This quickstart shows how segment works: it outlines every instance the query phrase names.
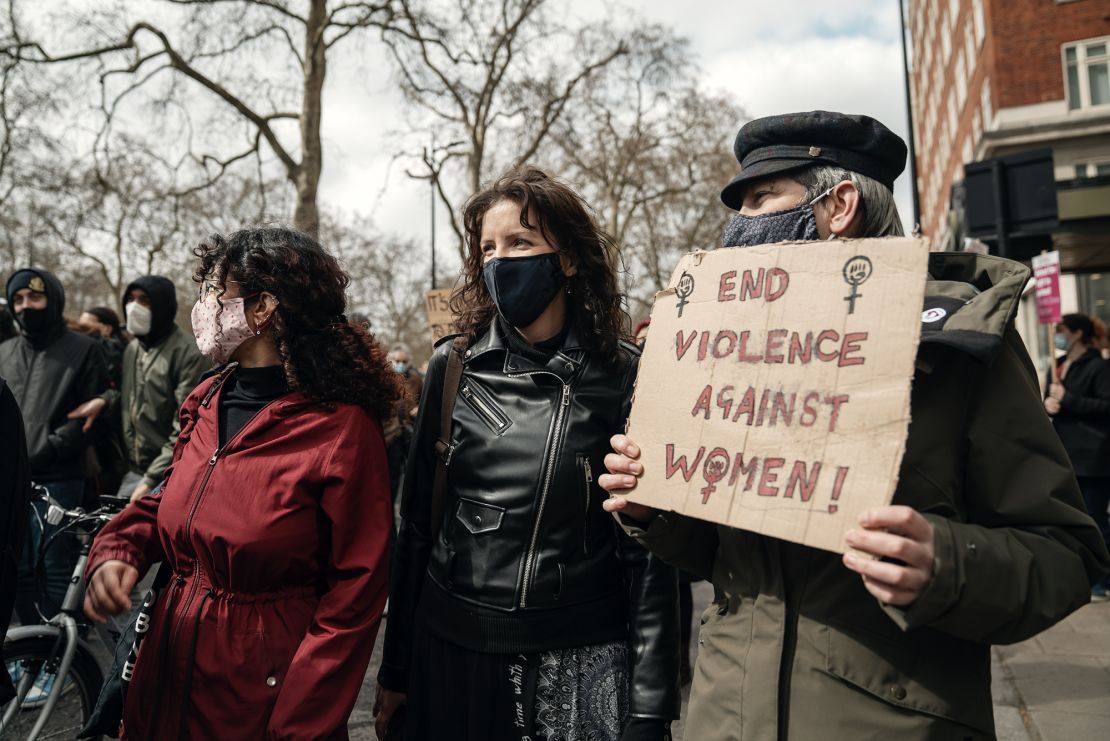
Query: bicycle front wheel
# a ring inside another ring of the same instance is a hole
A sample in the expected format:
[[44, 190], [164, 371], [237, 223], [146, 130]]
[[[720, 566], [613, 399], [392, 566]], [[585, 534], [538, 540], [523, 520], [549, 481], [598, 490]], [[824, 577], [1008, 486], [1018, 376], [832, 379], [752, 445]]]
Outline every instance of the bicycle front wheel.
[[11, 705], [14, 699], [0, 710], [0, 718], [10, 718], [0, 737], [14, 741], [27, 738], [45, 707], [48, 693], [57, 691], [61, 694], [48, 720], [39, 735], [38, 739], [73, 739], [87, 721], [96, 701], [102, 682], [102, 673], [94, 657], [79, 645], [69, 670], [64, 678], [57, 675], [60, 652], [55, 651], [55, 639], [47, 637], [33, 637], [4, 643], [4, 666], [16, 687], [23, 683], [30, 688], [20, 708], [13, 713]]

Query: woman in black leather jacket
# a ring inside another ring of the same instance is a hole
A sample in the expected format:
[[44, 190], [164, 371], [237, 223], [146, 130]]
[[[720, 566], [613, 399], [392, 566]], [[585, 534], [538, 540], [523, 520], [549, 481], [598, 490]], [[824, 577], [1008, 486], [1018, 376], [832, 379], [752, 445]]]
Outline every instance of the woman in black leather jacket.
[[[1110, 547], [1110, 423], [1110, 362], [1103, 358], [1098, 348], [1106, 343], [1106, 327], [1102, 322], [1083, 314], [1067, 314], [1056, 327], [1057, 348], [1066, 354], [1057, 359], [1059, 383], [1048, 381], [1044, 403], [1072, 464], [1088, 511], [1098, 527], [1106, 543]], [[1092, 601], [1106, 601], [1110, 584], [1110, 578], [1092, 587]]]
[[[678, 715], [676, 573], [627, 538], [601, 505], [604, 496], [595, 481], [613, 433], [624, 430], [640, 353], [622, 339], [626, 320], [616, 282], [616, 245], [594, 223], [587, 206], [569, 187], [532, 168], [512, 170], [470, 199], [463, 214], [469, 250], [463, 285], [453, 301], [461, 334], [440, 341], [429, 364], [402, 494], [402, 520], [395, 551], [388, 622], [376, 707], [379, 738], [403, 726], [406, 741], [449, 738], [488, 741], [529, 739], [620, 741], [669, 739], [669, 722]], [[448, 433], [440, 430], [448, 356], [458, 351], [462, 370]], [[432, 523], [437, 440], [448, 465], [441, 521]]]

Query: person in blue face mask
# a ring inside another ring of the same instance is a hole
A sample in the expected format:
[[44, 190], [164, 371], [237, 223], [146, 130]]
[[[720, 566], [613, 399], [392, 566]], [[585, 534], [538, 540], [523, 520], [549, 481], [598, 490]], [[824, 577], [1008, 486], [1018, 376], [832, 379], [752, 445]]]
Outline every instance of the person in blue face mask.
[[423, 382], [423, 376], [412, 364], [412, 357], [408, 347], [402, 344], [396, 344], [391, 349], [387, 358], [394, 372], [400, 376], [404, 389], [403, 397], [397, 402], [394, 413], [389, 419], [384, 421], [383, 428], [389, 466], [391, 495], [394, 502], [397, 498], [412, 438], [413, 425], [418, 408]]
[[[617, 247], [597, 226], [587, 205], [568, 186], [536, 169], [524, 167], [509, 172], [470, 199], [463, 212], [468, 250], [462, 285], [452, 302], [460, 335], [441, 341], [429, 364], [402, 491], [401, 522], [395, 551], [389, 616], [376, 708], [379, 739], [403, 726], [406, 741], [452, 738], [475, 741], [590, 738], [599, 741], [664, 741], [679, 710], [677, 574], [625, 535], [602, 509], [603, 493], [597, 482], [611, 435], [625, 428], [640, 351], [626, 340], [628, 325], [616, 279]], [[435, 471], [447, 465], [441, 506], [435, 505]], [[451, 366], [460, 373], [448, 388]]]
[[[1084, 314], [1065, 314], [1056, 328], [1056, 347], [1062, 354], [1056, 359], [1058, 381], [1046, 378], [1044, 405], [1072, 463], [1087, 510], [1099, 528], [1105, 542], [1110, 547], [1110, 405], [1110, 361], [1105, 360], [1099, 350], [1107, 344], [1107, 328], [1101, 320]], [[1109, 598], [1110, 579], [1092, 585], [1091, 601], [1105, 601]]]

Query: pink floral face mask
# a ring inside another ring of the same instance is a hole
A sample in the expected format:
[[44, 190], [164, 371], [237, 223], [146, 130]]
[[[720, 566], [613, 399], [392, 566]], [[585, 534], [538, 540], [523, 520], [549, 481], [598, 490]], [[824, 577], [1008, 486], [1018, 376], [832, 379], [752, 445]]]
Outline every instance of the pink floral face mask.
[[192, 310], [191, 321], [198, 348], [202, 354], [218, 365], [225, 364], [240, 345], [255, 335], [247, 321], [244, 305], [246, 298], [223, 299], [222, 306], [216, 292], [210, 291], [203, 298], [197, 301]]

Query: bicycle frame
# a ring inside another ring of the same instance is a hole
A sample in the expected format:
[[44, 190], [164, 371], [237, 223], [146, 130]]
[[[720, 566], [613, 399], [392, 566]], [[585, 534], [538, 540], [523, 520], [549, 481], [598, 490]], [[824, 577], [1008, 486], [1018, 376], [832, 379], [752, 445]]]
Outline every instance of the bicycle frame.
[[[92, 653], [91, 646], [78, 635], [78, 617], [81, 613], [85, 590], [84, 572], [93, 537], [89, 532], [76, 531], [75, 535], [81, 544], [80, 554], [76, 564], [60, 610], [56, 615], [44, 623], [10, 629], [5, 636], [5, 640], [34, 637], [49, 637], [55, 639], [55, 646], [46, 663], [54, 662], [60, 648], [62, 652], [56, 675], [60, 681], [56, 681], [28, 737], [28, 741], [35, 741], [48, 721], [62, 693], [64, 680], [68, 673], [78, 648]], [[35, 676], [29, 672], [24, 674], [17, 688], [17, 695], [10, 703], [0, 722], [0, 733], [4, 730], [21, 709], [26, 696], [34, 682]]]

